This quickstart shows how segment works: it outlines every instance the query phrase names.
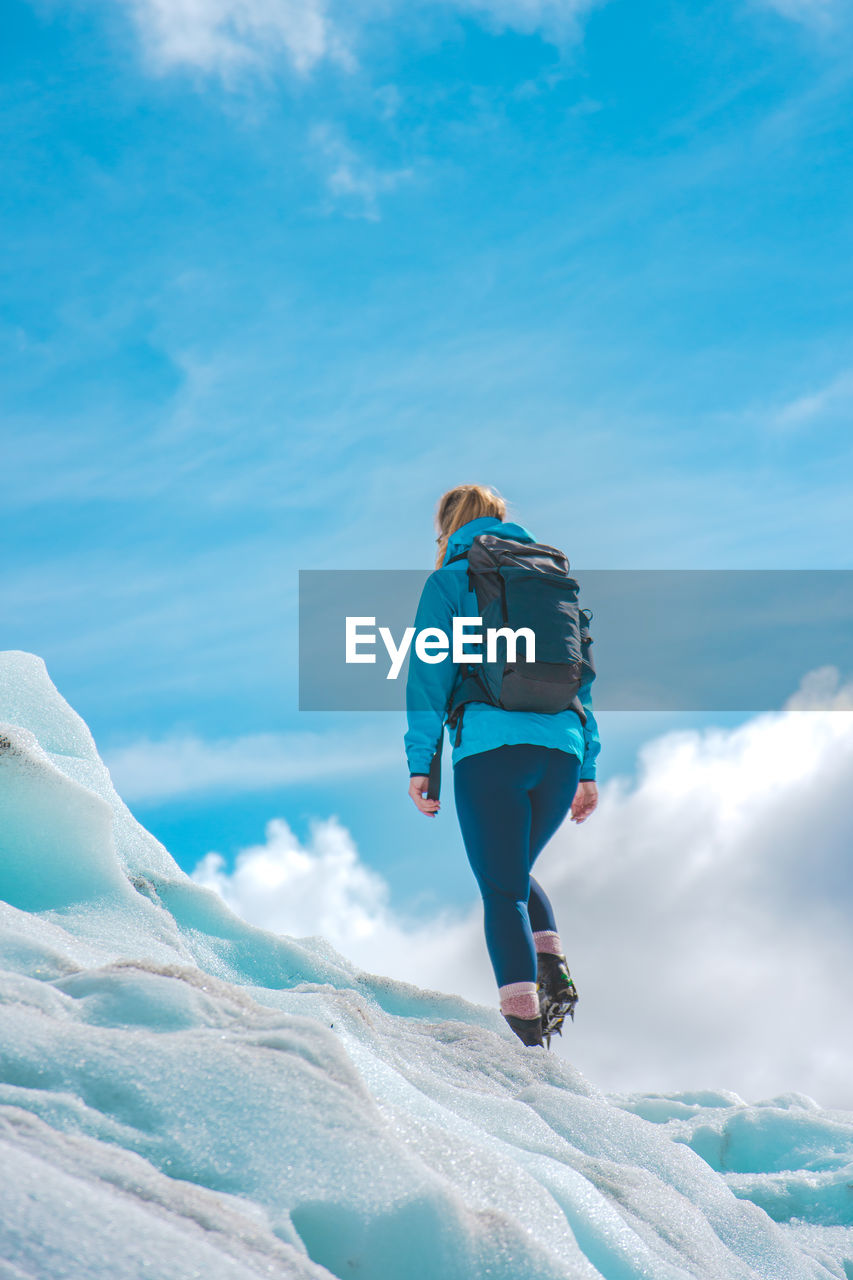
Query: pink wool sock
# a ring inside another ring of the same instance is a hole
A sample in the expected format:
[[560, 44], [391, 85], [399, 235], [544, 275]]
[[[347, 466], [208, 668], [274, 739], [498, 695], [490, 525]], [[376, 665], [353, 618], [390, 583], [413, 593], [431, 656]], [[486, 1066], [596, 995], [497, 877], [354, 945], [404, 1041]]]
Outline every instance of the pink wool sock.
[[534, 944], [537, 953], [544, 954], [549, 954], [560, 956], [564, 954], [559, 934], [554, 931], [539, 931], [533, 933]]
[[505, 985], [499, 988], [500, 1004], [500, 1013], [530, 1020], [539, 1017], [540, 1012], [536, 984], [532, 982], [519, 982]]

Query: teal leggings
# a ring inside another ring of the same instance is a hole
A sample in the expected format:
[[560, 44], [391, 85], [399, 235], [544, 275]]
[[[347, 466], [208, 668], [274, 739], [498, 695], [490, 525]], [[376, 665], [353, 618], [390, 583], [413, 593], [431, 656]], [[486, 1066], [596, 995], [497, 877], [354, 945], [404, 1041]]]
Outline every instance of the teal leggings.
[[533, 932], [557, 929], [552, 906], [540, 884], [529, 874], [536, 858], [563, 822], [569, 810], [578, 785], [580, 762], [576, 755], [557, 749], [532, 744], [508, 745], [464, 757], [454, 767], [455, 803], [467, 855], [483, 898], [486, 943], [498, 986], [536, 979], [537, 965]]

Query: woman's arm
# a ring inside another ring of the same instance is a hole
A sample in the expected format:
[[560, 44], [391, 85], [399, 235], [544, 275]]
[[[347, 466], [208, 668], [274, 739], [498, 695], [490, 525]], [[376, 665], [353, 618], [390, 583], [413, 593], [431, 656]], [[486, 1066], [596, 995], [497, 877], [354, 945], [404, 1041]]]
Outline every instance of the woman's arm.
[[595, 781], [597, 758], [601, 748], [597, 722], [592, 708], [591, 685], [587, 684], [579, 690], [578, 696], [586, 715], [586, 721], [584, 727], [584, 756], [580, 772], [580, 780], [571, 809], [572, 820], [579, 823], [584, 821], [597, 807], [598, 799], [597, 785]]
[[[410, 775], [420, 778], [427, 776], [442, 730], [451, 693], [457, 677], [457, 667], [448, 654], [438, 663], [427, 663], [418, 657], [413, 644], [410, 654], [406, 694], [408, 730], [405, 736], [405, 747]], [[426, 580], [415, 618], [416, 634], [429, 627], [439, 628], [449, 636], [456, 611], [455, 590], [458, 575], [450, 571], [436, 571]]]
[[429, 782], [429, 775], [415, 775], [410, 776], [409, 789], [409, 794], [419, 811], [428, 816], [434, 816], [440, 808], [440, 802], [436, 799], [430, 799], [427, 794]]
[[596, 780], [596, 762], [601, 749], [600, 737], [596, 718], [593, 710], [591, 696], [591, 685], [587, 684], [579, 689], [578, 696], [586, 715], [586, 720], [583, 731], [584, 737], [584, 756], [580, 773], [581, 781]]

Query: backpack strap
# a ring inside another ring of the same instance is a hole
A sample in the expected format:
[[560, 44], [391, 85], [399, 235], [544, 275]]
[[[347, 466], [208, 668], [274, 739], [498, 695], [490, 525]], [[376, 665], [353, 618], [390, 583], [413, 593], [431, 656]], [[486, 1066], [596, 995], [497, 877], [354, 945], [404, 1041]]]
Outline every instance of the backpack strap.
[[447, 720], [448, 729], [456, 729], [454, 741], [454, 747], [458, 747], [461, 741], [462, 723], [465, 706], [469, 703], [475, 701], [479, 702], [483, 701], [483, 686], [478, 676], [472, 672], [469, 666], [467, 674], [463, 675], [455, 687]]

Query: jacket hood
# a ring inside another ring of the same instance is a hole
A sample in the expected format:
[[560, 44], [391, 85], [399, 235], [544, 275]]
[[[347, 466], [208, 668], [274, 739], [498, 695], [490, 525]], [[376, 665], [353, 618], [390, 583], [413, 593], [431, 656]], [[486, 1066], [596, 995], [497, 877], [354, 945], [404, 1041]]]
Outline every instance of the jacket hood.
[[523, 527], [516, 523], [501, 520], [492, 516], [485, 516], [474, 519], [459, 527], [449, 538], [443, 564], [446, 565], [449, 559], [468, 549], [477, 535], [484, 533], [493, 533], [523, 542], [535, 542], [533, 536]]

